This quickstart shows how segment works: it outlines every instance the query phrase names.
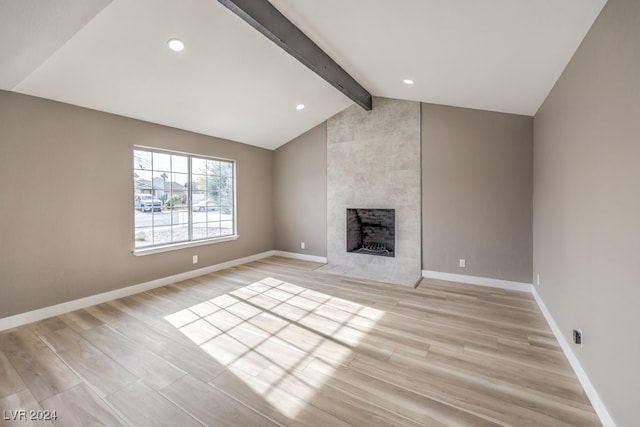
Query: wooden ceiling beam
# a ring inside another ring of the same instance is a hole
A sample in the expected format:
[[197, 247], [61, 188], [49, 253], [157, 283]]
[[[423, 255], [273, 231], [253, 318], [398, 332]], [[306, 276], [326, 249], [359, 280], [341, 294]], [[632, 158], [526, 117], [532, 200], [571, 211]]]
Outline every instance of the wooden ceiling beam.
[[267, 0], [217, 0], [222, 4], [307, 67], [366, 110], [372, 110], [372, 97], [370, 93], [296, 26], [281, 13]]

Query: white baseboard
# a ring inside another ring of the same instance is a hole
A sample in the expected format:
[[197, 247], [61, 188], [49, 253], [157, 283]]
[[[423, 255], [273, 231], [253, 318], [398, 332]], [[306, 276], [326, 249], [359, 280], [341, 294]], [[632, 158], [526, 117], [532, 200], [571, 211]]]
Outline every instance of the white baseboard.
[[422, 276], [426, 278], [456, 282], [475, 285], [500, 288], [504, 289], [522, 291], [531, 293], [532, 289], [532, 285], [528, 283], [510, 281], [498, 279], [485, 278], [481, 277], [456, 274], [425, 270], [422, 270]]
[[274, 255], [274, 250], [261, 253], [225, 262], [190, 271], [111, 291], [94, 295], [31, 311], [0, 319], [0, 331], [2, 331], [73, 311], [77, 310], [149, 290], [232, 267], [265, 258]]
[[616, 427], [612, 418], [580, 363], [575, 354], [571, 346], [564, 336], [536, 289], [532, 286], [532, 293], [547, 322], [552, 330], [564, 353], [568, 360], [604, 427]]
[[275, 250], [272, 255], [286, 257], [288, 258], [309, 261], [316, 262], [326, 264], [328, 259], [325, 257], [310, 255], [290, 252], [280, 251]]

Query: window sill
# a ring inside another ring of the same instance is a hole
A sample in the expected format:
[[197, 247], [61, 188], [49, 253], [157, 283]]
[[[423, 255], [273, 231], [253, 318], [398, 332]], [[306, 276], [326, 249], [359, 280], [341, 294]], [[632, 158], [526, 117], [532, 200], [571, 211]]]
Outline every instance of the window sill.
[[182, 249], [206, 245], [220, 243], [237, 240], [240, 235], [232, 235], [218, 238], [203, 240], [186, 242], [146, 248], [135, 249], [131, 252], [136, 256], [142, 256]]

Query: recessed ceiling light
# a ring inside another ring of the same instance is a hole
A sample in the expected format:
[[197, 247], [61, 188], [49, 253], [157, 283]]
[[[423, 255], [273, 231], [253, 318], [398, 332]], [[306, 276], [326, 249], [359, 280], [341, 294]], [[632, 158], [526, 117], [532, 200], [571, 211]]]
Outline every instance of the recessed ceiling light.
[[413, 85], [414, 83], [414, 81], [410, 79], [404, 79], [403, 82], [404, 83], [408, 85]]
[[298, 104], [296, 107], [297, 110], [303, 110], [305, 107], [305, 105], [303, 104]]
[[177, 52], [182, 51], [185, 47], [183, 42], [181, 40], [173, 38], [168, 40], [167, 43], [170, 49]]

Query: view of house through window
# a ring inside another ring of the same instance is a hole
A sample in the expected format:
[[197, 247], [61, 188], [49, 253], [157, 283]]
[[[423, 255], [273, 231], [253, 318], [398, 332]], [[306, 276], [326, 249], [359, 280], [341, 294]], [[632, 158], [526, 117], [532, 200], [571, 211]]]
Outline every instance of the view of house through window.
[[234, 162], [225, 160], [148, 149], [136, 148], [133, 153], [135, 232], [135, 248], [139, 248], [218, 238], [235, 234]]

